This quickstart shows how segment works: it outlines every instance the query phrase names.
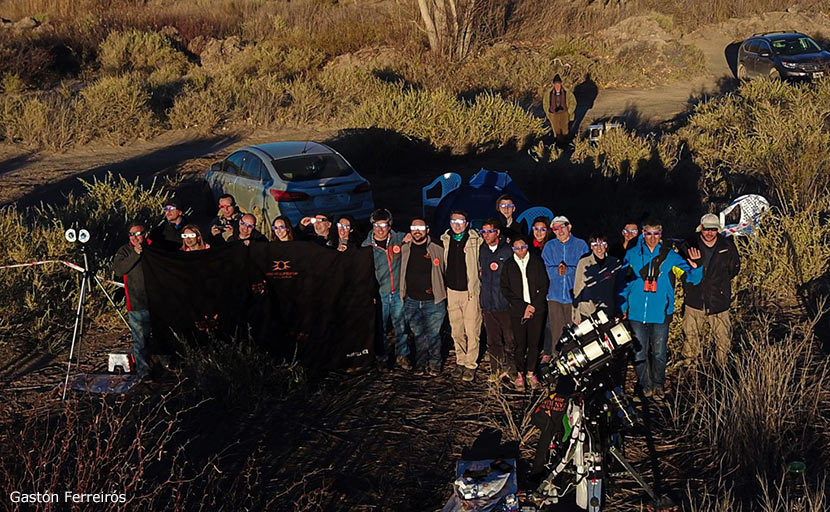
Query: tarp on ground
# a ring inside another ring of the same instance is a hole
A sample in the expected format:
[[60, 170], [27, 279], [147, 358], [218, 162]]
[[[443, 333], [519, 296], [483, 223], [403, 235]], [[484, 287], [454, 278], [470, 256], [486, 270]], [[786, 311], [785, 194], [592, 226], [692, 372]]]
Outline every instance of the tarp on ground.
[[368, 365], [373, 359], [373, 349], [376, 287], [371, 249], [352, 249], [340, 252], [308, 242], [255, 242], [247, 246], [237, 243], [195, 252], [169, 252], [149, 247], [143, 253], [142, 261], [153, 329], [152, 353], [174, 353], [182, 341], [195, 346], [205, 345], [212, 339], [247, 339], [249, 335], [258, 344], [280, 357], [292, 358], [296, 350], [299, 359], [310, 372]]
[[433, 223], [441, 232], [449, 228], [449, 217], [451, 212], [455, 210], [465, 211], [468, 215], [472, 225], [477, 228], [483, 220], [497, 215], [496, 202], [502, 194], [509, 194], [513, 197], [516, 208], [515, 217], [531, 206], [530, 202], [506, 172], [497, 172], [483, 169], [472, 177], [468, 183], [453, 191], [443, 198], [436, 208]]

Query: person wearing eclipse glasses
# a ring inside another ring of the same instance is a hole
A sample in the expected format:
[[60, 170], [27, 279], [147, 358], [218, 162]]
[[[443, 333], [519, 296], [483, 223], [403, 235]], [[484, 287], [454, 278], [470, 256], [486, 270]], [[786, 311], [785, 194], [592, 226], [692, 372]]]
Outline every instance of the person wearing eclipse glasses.
[[620, 292], [619, 285], [622, 281], [619, 279], [621, 266], [618, 259], [608, 254], [608, 245], [606, 237], [601, 234], [592, 234], [588, 240], [591, 252], [581, 258], [577, 264], [574, 280], [573, 293], [574, 297], [573, 310], [573, 323], [578, 324], [596, 312], [601, 311], [605, 313], [608, 318], [614, 318], [616, 311], [616, 296]]
[[187, 252], [209, 249], [211, 245], [204, 242], [201, 232], [198, 226], [194, 224], [189, 224], [183, 228], [181, 236], [182, 242], [180, 250]]
[[636, 244], [627, 251], [622, 267], [626, 282], [620, 298], [620, 310], [628, 320], [634, 337], [634, 363], [640, 388], [645, 397], [662, 400], [664, 395], [668, 332], [674, 310], [675, 289], [674, 284], [675, 268], [685, 272], [687, 282], [693, 285], [700, 283], [703, 273], [700, 250], [693, 247], [689, 248], [686, 259], [672, 249], [671, 244], [662, 244], [662, 223], [654, 218], [644, 222], [642, 233]]
[[168, 251], [178, 251], [182, 242], [181, 235], [183, 228], [189, 224], [187, 217], [184, 215], [177, 201], [169, 201], [163, 208], [164, 220], [152, 230], [149, 236], [157, 245]]
[[261, 241], [267, 241], [266, 237], [256, 229], [256, 217], [251, 214], [244, 214], [240, 219], [238, 233], [232, 236], [228, 240], [229, 243], [234, 242], [242, 242], [247, 246], [252, 241], [258, 242]]

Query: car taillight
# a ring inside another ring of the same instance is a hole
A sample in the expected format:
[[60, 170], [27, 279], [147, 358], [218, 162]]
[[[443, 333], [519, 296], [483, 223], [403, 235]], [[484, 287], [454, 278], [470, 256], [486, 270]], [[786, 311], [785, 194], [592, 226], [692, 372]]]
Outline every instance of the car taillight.
[[269, 192], [277, 202], [296, 202], [308, 200], [310, 197], [307, 193], [282, 190], [270, 189]]
[[357, 194], [358, 193], [363, 193], [370, 192], [371, 190], [371, 186], [370, 182], [366, 181], [357, 186], [353, 191], [353, 193]]

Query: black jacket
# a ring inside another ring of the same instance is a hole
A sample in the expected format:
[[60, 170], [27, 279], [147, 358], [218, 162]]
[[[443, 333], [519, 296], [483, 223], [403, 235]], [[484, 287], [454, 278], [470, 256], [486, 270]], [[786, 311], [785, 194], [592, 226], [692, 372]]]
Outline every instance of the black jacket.
[[[501, 277], [501, 290], [508, 302], [511, 315], [522, 317], [528, 303], [524, 302], [521, 270], [512, 256], [505, 264]], [[526, 270], [531, 303], [540, 314], [547, 304], [546, 295], [550, 284], [543, 260], [533, 253], [529, 253], [530, 260]]]
[[[227, 219], [222, 216], [215, 217], [210, 224], [206, 235], [208, 243], [213, 246], [217, 246], [226, 242], [228, 238], [239, 233], [239, 221], [243, 214], [239, 212], [235, 212], [231, 219]], [[226, 226], [230, 226], [232, 230], [231, 234], [226, 238], [223, 233]], [[219, 227], [220, 231], [219, 235], [212, 235], [212, 227]]]
[[118, 277], [122, 279], [125, 285], [126, 303], [128, 311], [132, 311], [147, 310], [149, 306], [146, 291], [141, 260], [141, 255], [137, 254], [130, 244], [125, 244], [117, 251], [112, 264], [112, 270]]
[[180, 249], [182, 245], [181, 233], [183, 228], [189, 224], [187, 217], [182, 216], [180, 221], [178, 227], [165, 219], [162, 224], [155, 227], [150, 233], [149, 237], [154, 243], [154, 247], [159, 247], [169, 251], [176, 251]]
[[480, 301], [481, 309], [485, 311], [508, 311], [508, 305], [507, 299], [503, 295], [501, 291], [501, 276], [504, 266], [507, 261], [512, 259], [513, 253], [512, 249], [503, 241], [499, 241], [498, 247], [495, 252], [491, 251], [486, 242], [483, 242], [479, 250], [479, 258], [481, 277], [481, 282]]
[[[268, 241], [266, 237], [256, 229], [253, 229], [250, 235], [246, 240], [258, 242], [263, 241]], [[228, 243], [243, 241], [245, 241], [239, 238], [239, 233], [237, 233], [228, 238]]]
[[[703, 310], [707, 314], [716, 314], [728, 310], [731, 303], [731, 281], [740, 271], [740, 258], [733, 239], [719, 234], [714, 247], [714, 252], [708, 265], [704, 266], [702, 280], [697, 286], [684, 282], [684, 304], [695, 309]], [[688, 258], [688, 250], [692, 247], [699, 248], [704, 244], [698, 235], [684, 243], [681, 247], [681, 253]], [[702, 254], [700, 259], [694, 261], [700, 265], [702, 261]]]
[[499, 228], [501, 237], [510, 244], [516, 236], [521, 235], [523, 236], [528, 235], [528, 229], [526, 221], [518, 223], [514, 217], [513, 221], [510, 227], [506, 227], [506, 217], [498, 211], [496, 217], [499, 221]]

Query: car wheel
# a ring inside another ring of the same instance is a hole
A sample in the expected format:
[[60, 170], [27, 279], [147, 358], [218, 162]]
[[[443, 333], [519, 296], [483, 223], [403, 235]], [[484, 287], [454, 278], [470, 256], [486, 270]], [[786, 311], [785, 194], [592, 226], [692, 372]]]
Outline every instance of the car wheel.
[[748, 79], [748, 78], [745, 66], [743, 64], [739, 64], [737, 70], [737, 76], [738, 80], [744, 81]]
[[777, 69], [773, 68], [770, 72], [768, 77], [772, 80], [780, 80], [781, 78], [780, 73]]

